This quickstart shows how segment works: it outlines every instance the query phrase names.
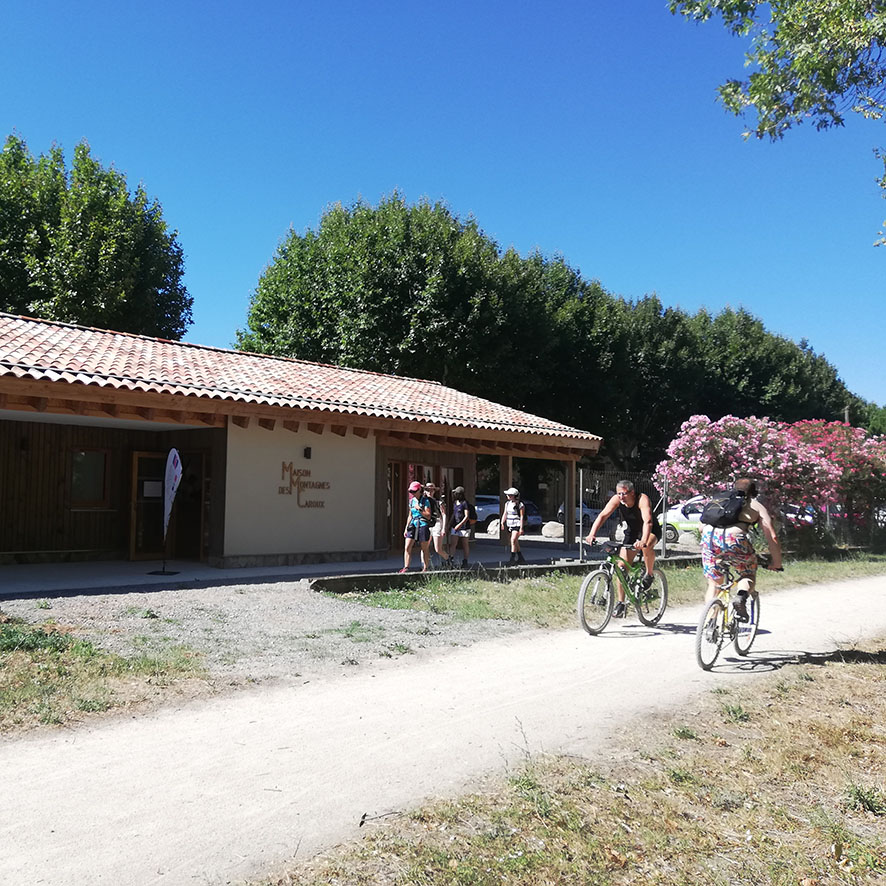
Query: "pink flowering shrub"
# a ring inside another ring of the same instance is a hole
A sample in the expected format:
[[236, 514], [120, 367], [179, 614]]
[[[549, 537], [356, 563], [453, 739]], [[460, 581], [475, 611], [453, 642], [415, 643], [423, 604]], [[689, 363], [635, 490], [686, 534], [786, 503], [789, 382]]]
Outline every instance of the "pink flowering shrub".
[[685, 422], [667, 450], [668, 457], [657, 466], [653, 479], [660, 490], [667, 476], [669, 497], [673, 500], [728, 487], [739, 477], [749, 477], [756, 480], [767, 501], [776, 508], [788, 503], [817, 507], [838, 503], [870, 506], [873, 502], [886, 500], [886, 438], [868, 436], [863, 430], [838, 422], [806, 421], [790, 424], [754, 417], [743, 419], [728, 415], [714, 422], [706, 416], [696, 415]]

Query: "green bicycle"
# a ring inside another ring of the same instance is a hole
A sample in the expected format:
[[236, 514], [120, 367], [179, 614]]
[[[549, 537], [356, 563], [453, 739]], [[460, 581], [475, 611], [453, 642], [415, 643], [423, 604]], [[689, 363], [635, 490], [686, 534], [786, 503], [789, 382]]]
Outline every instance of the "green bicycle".
[[578, 595], [577, 612], [581, 626], [591, 635], [596, 635], [603, 631], [612, 616], [616, 592], [615, 581], [623, 588], [626, 598], [635, 608], [639, 619], [644, 625], [655, 626], [663, 615], [667, 606], [668, 592], [667, 580], [663, 572], [657, 567], [653, 570], [653, 582], [647, 589], [642, 586], [645, 569], [641, 560], [631, 564], [619, 556], [620, 544], [606, 543], [601, 546], [607, 558], [599, 567], [588, 574], [583, 581]]

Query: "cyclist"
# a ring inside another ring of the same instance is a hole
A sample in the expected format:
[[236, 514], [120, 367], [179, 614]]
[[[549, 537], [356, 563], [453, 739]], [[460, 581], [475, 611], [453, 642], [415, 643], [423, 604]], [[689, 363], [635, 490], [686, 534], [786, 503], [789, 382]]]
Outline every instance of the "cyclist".
[[[653, 570], [655, 562], [655, 553], [654, 546], [661, 537], [662, 530], [659, 521], [653, 512], [650, 498], [644, 493], [637, 493], [633, 484], [627, 480], [622, 480], [617, 483], [615, 493], [594, 521], [586, 540], [587, 544], [592, 544], [599, 529], [618, 508], [620, 520], [627, 524], [620, 557], [628, 562], [632, 563], [637, 551], [642, 552], [646, 573], [642, 580], [642, 588], [647, 589], [654, 583]], [[613, 617], [623, 617], [626, 612], [624, 588], [618, 583], [618, 600]]]
[[776, 572], [782, 569], [782, 553], [770, 516], [764, 505], [757, 500], [757, 487], [755, 481], [742, 477], [734, 483], [733, 489], [745, 493], [745, 499], [735, 525], [722, 528], [705, 525], [702, 533], [701, 548], [704, 575], [707, 580], [706, 601], [712, 600], [725, 577], [718, 571], [718, 560], [726, 561], [739, 577], [732, 603], [734, 609], [739, 618], [748, 618], [746, 603], [749, 592], [754, 590], [758, 559], [749, 535], [751, 528], [759, 524], [763, 531], [771, 558], [766, 568]]

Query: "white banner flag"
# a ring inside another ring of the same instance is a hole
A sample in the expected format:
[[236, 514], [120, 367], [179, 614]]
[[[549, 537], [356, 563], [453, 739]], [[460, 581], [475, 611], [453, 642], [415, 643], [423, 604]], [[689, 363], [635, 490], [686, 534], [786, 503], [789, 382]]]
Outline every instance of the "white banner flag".
[[173, 447], [168, 455], [165, 474], [164, 497], [164, 516], [163, 537], [165, 541], [173, 502], [182, 477], [182, 467], [179, 453]]

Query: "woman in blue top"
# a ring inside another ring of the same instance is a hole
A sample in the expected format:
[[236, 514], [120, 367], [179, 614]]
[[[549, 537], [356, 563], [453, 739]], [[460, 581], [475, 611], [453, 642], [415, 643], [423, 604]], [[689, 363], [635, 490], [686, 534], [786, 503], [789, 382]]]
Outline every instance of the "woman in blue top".
[[429, 497], [421, 494], [423, 488], [420, 482], [414, 480], [408, 487], [410, 497], [408, 507], [407, 522], [404, 531], [405, 544], [404, 555], [404, 567], [398, 572], [405, 573], [409, 568], [413, 546], [417, 540], [420, 546], [422, 565], [422, 572], [427, 572], [430, 564], [429, 546], [431, 537], [430, 528], [432, 518], [431, 503]]

